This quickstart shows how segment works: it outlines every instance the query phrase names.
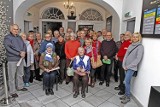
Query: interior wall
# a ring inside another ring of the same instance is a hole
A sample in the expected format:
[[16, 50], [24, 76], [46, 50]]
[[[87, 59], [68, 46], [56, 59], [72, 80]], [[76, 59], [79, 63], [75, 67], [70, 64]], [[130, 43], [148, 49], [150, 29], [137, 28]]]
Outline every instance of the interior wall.
[[[132, 80], [132, 87], [131, 89], [132, 93], [137, 99], [144, 107], [148, 107], [148, 103], [150, 92], [151, 85], [152, 86], [160, 86], [160, 70], [159, 66], [160, 56], [160, 50], [156, 48], [158, 47], [156, 46], [160, 46], [160, 39], [147, 38], [143, 38], [143, 40], [142, 42], [144, 46], [144, 55], [138, 71], [138, 76]], [[141, 13], [142, 9], [142, 1], [144, 0], [124, 0], [123, 16], [124, 16], [124, 14], [128, 12], [132, 12], [132, 17], [129, 17], [131, 18], [135, 17], [136, 21], [135, 26], [135, 32], [138, 31], [140, 31]], [[124, 20], [128, 20], [130, 18], [125, 18], [123, 17], [123, 21], [124, 21], [122, 26], [125, 28], [126, 23]], [[122, 32], [126, 30], [124, 29], [122, 29]]]

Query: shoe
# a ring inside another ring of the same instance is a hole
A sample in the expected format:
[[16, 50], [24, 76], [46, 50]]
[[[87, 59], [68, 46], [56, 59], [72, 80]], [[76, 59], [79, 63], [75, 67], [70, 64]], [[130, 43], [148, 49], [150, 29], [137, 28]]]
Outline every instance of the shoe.
[[104, 82], [102, 81], [100, 81], [99, 85], [103, 85]]
[[82, 93], [82, 98], [85, 98], [86, 96], [84, 90]]
[[92, 89], [94, 86], [95, 86], [95, 82], [91, 84]]
[[126, 93], [122, 91], [121, 91], [117, 94], [120, 95], [124, 95]]
[[49, 89], [46, 89], [45, 92], [46, 95], [48, 96], [50, 94]]
[[117, 90], [120, 90], [120, 88], [118, 86], [113, 89]]
[[70, 84], [68, 83], [70, 82], [66, 82], [66, 85]]
[[12, 98], [17, 98], [18, 96], [18, 94], [16, 93], [12, 94], [11, 95]]
[[123, 100], [128, 96], [124, 95], [120, 97], [120, 100]]
[[29, 89], [25, 88], [20, 88], [22, 89], [17, 89], [17, 91], [27, 91]]
[[40, 78], [36, 78], [37, 81], [42, 81]]
[[50, 94], [53, 95], [54, 95], [53, 89], [49, 89]]
[[25, 83], [25, 86], [28, 87], [31, 85], [29, 83]]
[[79, 92], [75, 92], [73, 95], [73, 98], [77, 98], [79, 94]]
[[129, 102], [130, 101], [130, 97], [126, 97], [125, 99], [120, 102], [124, 104], [125, 104]]
[[59, 84], [62, 84], [63, 82], [63, 80], [61, 80], [60, 79]]
[[109, 82], [106, 82], [106, 87], [109, 87]]

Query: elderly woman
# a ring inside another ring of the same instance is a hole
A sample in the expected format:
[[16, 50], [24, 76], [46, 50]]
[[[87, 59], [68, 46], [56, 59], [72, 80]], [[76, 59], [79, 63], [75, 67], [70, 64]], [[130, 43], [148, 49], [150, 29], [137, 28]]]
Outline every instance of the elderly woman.
[[27, 38], [25, 33], [20, 33], [20, 37], [21, 36], [23, 40], [26, 45], [27, 48], [27, 52], [25, 57], [23, 61], [24, 61], [24, 74], [23, 78], [24, 84], [25, 87], [29, 87], [29, 83], [30, 73], [31, 65], [33, 65], [34, 61], [34, 56], [32, 48], [29, 41], [25, 39]]
[[123, 67], [126, 72], [125, 77], [125, 81], [124, 79], [125, 85], [125, 95], [119, 98], [122, 100], [121, 103], [125, 104], [130, 101], [130, 94], [131, 96], [130, 89], [130, 82], [132, 78], [132, 76], [136, 76], [138, 68], [138, 66], [143, 56], [144, 50], [144, 48], [142, 44], [141, 43], [141, 34], [139, 33], [134, 33], [131, 38], [132, 44], [129, 46], [127, 51], [124, 57], [123, 62]]
[[82, 98], [85, 98], [86, 94], [85, 96], [85, 89], [88, 83], [88, 74], [90, 70], [91, 66], [90, 64], [90, 60], [89, 56], [84, 55], [84, 48], [80, 47], [78, 49], [78, 54], [80, 54], [76, 56], [73, 62], [73, 68], [75, 71], [75, 73], [73, 79], [74, 86], [75, 92], [73, 96], [75, 99], [79, 94], [79, 80], [81, 77], [82, 81], [82, 88], [81, 90]]
[[53, 51], [53, 47], [54, 47], [52, 43], [48, 43], [46, 46], [46, 50], [45, 52], [41, 54], [40, 61], [39, 65], [42, 70], [44, 71], [43, 74], [43, 82], [45, 90], [46, 95], [52, 94], [51, 95], [55, 94], [54, 93], [53, 90], [53, 86], [55, 81], [55, 77], [57, 73], [56, 70], [52, 70], [58, 66], [58, 61], [56, 53]]

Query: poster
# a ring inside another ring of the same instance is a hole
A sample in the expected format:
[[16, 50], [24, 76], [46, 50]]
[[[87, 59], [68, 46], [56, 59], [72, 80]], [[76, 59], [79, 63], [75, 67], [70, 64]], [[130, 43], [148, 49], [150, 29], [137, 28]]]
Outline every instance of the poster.
[[160, 0], [143, 0], [142, 16], [141, 21], [141, 29], [140, 31], [143, 37], [147, 37], [160, 38]]

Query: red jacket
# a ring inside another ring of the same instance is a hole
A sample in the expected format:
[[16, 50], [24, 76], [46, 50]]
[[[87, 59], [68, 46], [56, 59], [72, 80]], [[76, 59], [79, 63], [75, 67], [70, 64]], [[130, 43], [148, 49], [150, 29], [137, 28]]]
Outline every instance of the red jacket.
[[78, 49], [80, 46], [80, 42], [79, 42], [76, 40], [73, 41], [71, 40], [69, 41], [67, 41], [65, 45], [65, 50], [66, 58], [69, 59], [70, 59], [74, 57], [78, 54]]
[[123, 42], [117, 54], [118, 57], [120, 61], [123, 61], [123, 59], [128, 48], [131, 43], [131, 41], [129, 40], [127, 40]]

